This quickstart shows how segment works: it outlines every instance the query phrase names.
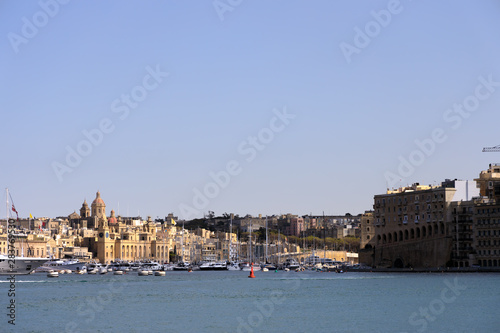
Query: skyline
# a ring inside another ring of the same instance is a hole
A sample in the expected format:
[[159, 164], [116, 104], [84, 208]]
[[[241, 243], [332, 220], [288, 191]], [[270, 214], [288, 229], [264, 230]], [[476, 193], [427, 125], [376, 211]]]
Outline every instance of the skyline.
[[[431, 3], [411, 1], [334, 2], [244, 2], [230, 7], [226, 1], [193, 4], [174, 2], [62, 2], [50, 1], [4, 2], [0, 5], [1, 64], [0, 97], [3, 102], [4, 129], [1, 135], [6, 159], [0, 168], [2, 188], [9, 188], [21, 216], [58, 216], [78, 211], [84, 199], [90, 204], [99, 189], [110, 212], [164, 218], [169, 212], [187, 220], [207, 213], [264, 214], [332, 215], [357, 214], [372, 209], [374, 195], [384, 193], [386, 188], [420, 184], [438, 184], [446, 178], [472, 180], [491, 163], [500, 162], [498, 153], [482, 153], [482, 148], [500, 145], [495, 123], [500, 119], [500, 73], [499, 69], [500, 47], [495, 32], [500, 30], [498, 2], [488, 0], [476, 5], [465, 1]], [[5, 216], [5, 205], [0, 205], [0, 216]], [[195, 202], [202, 192], [208, 199]]]

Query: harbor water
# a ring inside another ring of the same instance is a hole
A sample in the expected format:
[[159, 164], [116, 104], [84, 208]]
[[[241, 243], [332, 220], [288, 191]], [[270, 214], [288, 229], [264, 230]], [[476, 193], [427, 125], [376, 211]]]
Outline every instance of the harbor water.
[[[168, 271], [165, 276], [138, 276], [137, 271], [122, 275], [61, 275], [57, 278], [50, 278], [41, 273], [15, 277], [15, 297], [8, 297], [9, 282], [4, 275], [0, 284], [3, 314], [0, 332], [254, 332], [490, 332], [498, 332], [500, 328], [500, 274], [455, 273], [372, 273], [350, 272], [341, 274], [316, 272], [255, 272], [256, 279], [248, 279], [248, 272], [238, 271], [213, 272], [209, 271], [180, 272]], [[11, 298], [15, 299], [15, 326], [8, 323], [8, 306]]]

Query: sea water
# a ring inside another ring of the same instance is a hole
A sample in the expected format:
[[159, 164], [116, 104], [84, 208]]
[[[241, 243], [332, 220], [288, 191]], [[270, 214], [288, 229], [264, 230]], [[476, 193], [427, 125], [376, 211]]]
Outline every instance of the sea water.
[[[140, 276], [135, 272], [122, 275], [61, 275], [57, 278], [50, 278], [41, 273], [16, 277], [14, 298], [8, 296], [9, 283], [3, 275], [0, 285], [2, 315], [1, 332], [216, 332], [500, 332], [500, 274], [394, 273], [364, 273], [350, 272], [341, 274], [313, 272], [255, 272], [256, 278], [248, 279], [248, 272], [239, 271], [211, 272], [204, 271], [184, 272], [169, 271], [165, 276]], [[8, 323], [8, 306], [11, 298], [15, 299], [15, 326]]]

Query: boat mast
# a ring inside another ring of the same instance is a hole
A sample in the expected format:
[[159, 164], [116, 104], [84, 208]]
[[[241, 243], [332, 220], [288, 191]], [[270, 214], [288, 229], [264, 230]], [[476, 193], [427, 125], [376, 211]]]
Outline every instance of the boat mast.
[[252, 258], [253, 258], [252, 247], [252, 222], [250, 219], [250, 248], [249, 246], [250, 252], [250, 261], [251, 265], [253, 263]]
[[181, 257], [181, 261], [184, 262], [184, 246], [183, 242], [184, 238], [184, 220], [183, 222], [182, 234], [181, 241], [181, 252], [182, 250]]
[[229, 237], [230, 239], [228, 253], [228, 260], [229, 262], [233, 261], [231, 259], [232, 240], [232, 224], [233, 214], [231, 214], [230, 217], [230, 232]]
[[8, 229], [9, 211], [9, 192], [7, 187], [6, 190], [6, 234]]
[[324, 214], [324, 210], [323, 212], [323, 219], [324, 235], [324, 258], [326, 261], [326, 223]]
[[268, 263], [268, 219], [266, 215], [266, 239], [265, 256], [265, 262]]

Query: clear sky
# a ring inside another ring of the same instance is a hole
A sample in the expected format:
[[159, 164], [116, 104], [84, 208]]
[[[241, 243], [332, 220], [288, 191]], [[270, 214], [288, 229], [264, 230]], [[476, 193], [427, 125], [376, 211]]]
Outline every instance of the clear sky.
[[[500, 162], [500, 153], [481, 153], [482, 147], [500, 145], [499, 125], [500, 115], [500, 3], [495, 0], [473, 1], [302, 1], [266, 0], [236, 1], [22, 1], [0, 1], [0, 105], [2, 114], [0, 184], [9, 189], [21, 216], [65, 216], [80, 208], [84, 198], [90, 204], [99, 189], [108, 209], [125, 216], [162, 217], [171, 212], [185, 218], [199, 217], [208, 212], [244, 214], [357, 214], [372, 208], [374, 195], [384, 193], [387, 188], [415, 183], [436, 184], [447, 178], [472, 179], [491, 162]], [[5, 205], [0, 205], [0, 216], [5, 216]]]

